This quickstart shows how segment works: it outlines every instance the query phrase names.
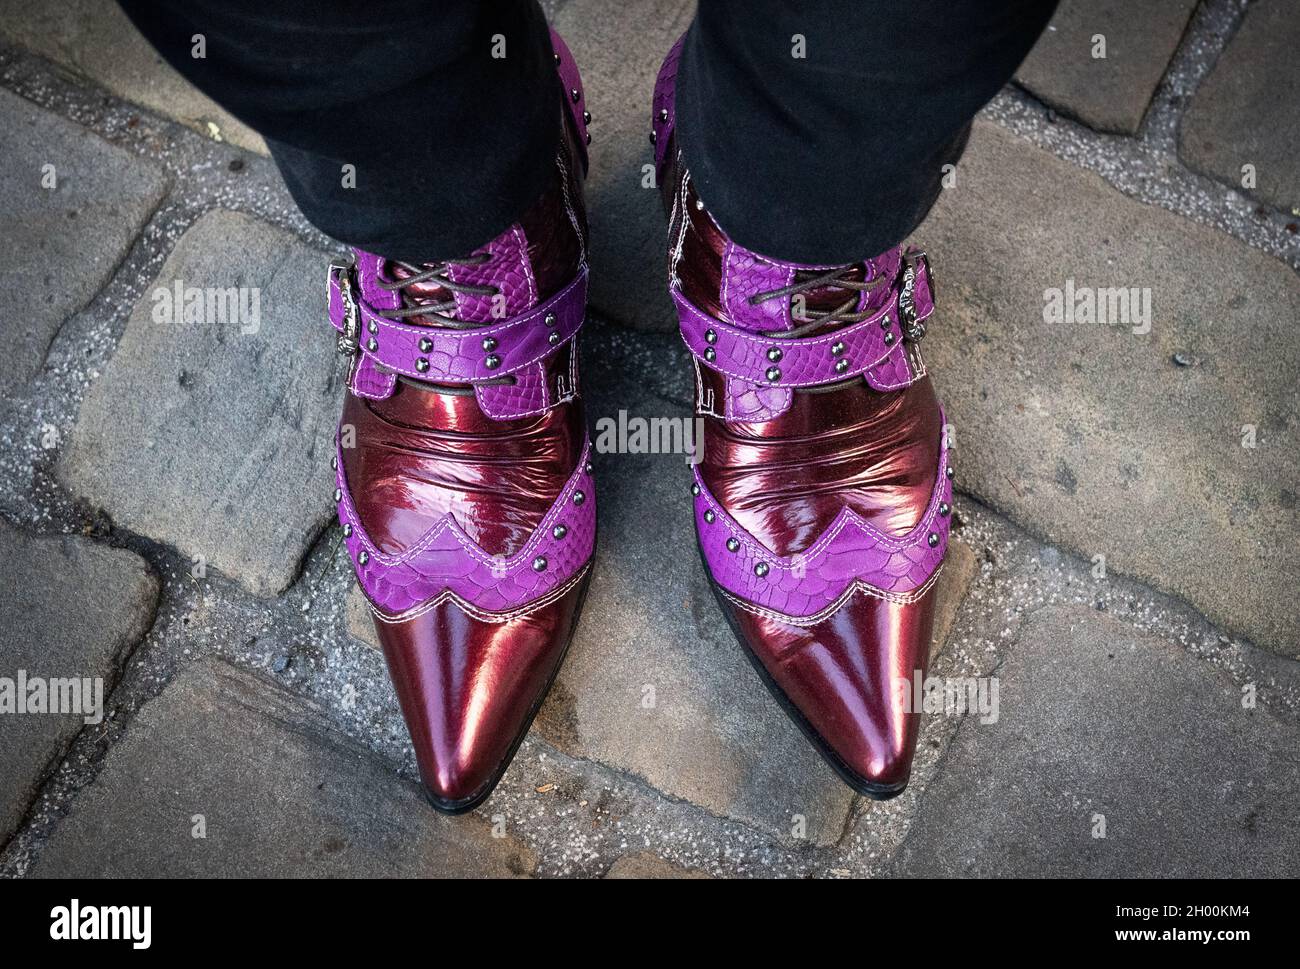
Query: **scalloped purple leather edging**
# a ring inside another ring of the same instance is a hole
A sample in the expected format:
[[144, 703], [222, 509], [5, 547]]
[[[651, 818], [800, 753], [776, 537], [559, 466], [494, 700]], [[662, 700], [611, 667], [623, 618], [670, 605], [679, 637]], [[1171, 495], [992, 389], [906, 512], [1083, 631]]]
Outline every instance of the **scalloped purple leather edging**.
[[940, 448], [937, 482], [924, 515], [909, 533], [895, 538], [870, 525], [849, 508], [844, 508], [831, 525], [806, 551], [786, 556], [778, 556], [742, 528], [709, 492], [697, 468], [693, 490], [697, 533], [706, 563], [715, 582], [746, 606], [798, 626], [822, 621], [857, 591], [899, 603], [918, 599], [936, 578], [946, 551], [951, 523], [952, 484], [946, 433]]
[[395, 555], [377, 549], [361, 524], [347, 485], [341, 447], [336, 440], [336, 501], [345, 544], [363, 590], [381, 621], [407, 620], [449, 597], [475, 617], [489, 621], [506, 621], [539, 607], [564, 592], [586, 567], [594, 553], [596, 525], [594, 483], [590, 470], [591, 443], [588, 439], [572, 476], [527, 542], [511, 557], [490, 554], [471, 539], [450, 514], [441, 518], [412, 546]]

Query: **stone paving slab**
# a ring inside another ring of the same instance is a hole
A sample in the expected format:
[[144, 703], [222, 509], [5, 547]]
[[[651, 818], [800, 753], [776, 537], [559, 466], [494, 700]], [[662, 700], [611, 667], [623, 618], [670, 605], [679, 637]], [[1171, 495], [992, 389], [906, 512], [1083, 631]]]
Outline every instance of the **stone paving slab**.
[[605, 875], [605, 879], [622, 880], [652, 880], [673, 879], [704, 880], [710, 877], [707, 873], [696, 870], [685, 869], [664, 860], [649, 852], [643, 852], [637, 854], [625, 856], [616, 860]]
[[159, 170], [76, 125], [47, 112], [4, 90], [0, 94], [0, 197], [0, 238], [5, 239], [6, 257], [0, 268], [0, 316], [6, 336], [5, 352], [0, 355], [0, 398], [6, 398], [40, 369], [50, 344], [65, 319], [85, 306], [107, 282], [165, 193], [166, 181]]
[[[1189, 165], [1217, 177], [1280, 208], [1293, 212], [1300, 204], [1300, 73], [1296, 64], [1300, 42], [1300, 12], [1292, 0], [1258, 0], [1247, 9], [1240, 29], [1198, 90], [1183, 121], [1179, 152]], [[1254, 188], [1243, 184], [1244, 165], [1254, 165]]]
[[[1286, 655], [1300, 656], [1300, 598], [1294, 594], [1300, 559], [1298, 406], [1300, 402], [1300, 279], [1290, 268], [1223, 234], [1122, 196], [1099, 179], [988, 123], [980, 122], [952, 187], [915, 235], [936, 260], [939, 308], [926, 343], [927, 358], [955, 428], [957, 485], [1051, 540], [1091, 557], [1104, 554], [1107, 566], [1184, 598], [1216, 622]], [[1150, 290], [1149, 334], [1135, 312], [1126, 324], [1045, 321], [1045, 313], [1073, 288], [1075, 305], [1086, 304], [1087, 289], [1133, 288]]]
[[212, 138], [214, 124], [218, 138], [264, 155], [268, 152], [262, 138], [203, 95], [162, 59], [134, 27], [116, 3], [103, 0], [65, 0], [59, 3], [34, 3], [23, 0], [0, 0], [0, 36], [23, 46], [108, 89], [112, 94], [182, 123]]
[[[219, 661], [204, 660], [185, 668], [160, 696], [146, 704], [108, 757], [99, 776], [78, 796], [68, 817], [59, 824], [33, 870], [36, 877], [504, 877], [532, 874], [537, 857], [507, 830], [497, 839], [489, 825], [473, 817], [449, 818], [435, 814], [415, 787], [331, 728], [317, 708], [265, 681]], [[207, 837], [192, 834], [200, 823]]]
[[589, 178], [586, 191], [590, 224], [591, 306], [623, 324], [643, 329], [667, 331], [677, 329], [675, 310], [667, 293], [666, 224], [656, 189], [644, 186], [645, 165], [653, 172], [653, 150], [649, 142], [652, 91], [662, 59], [689, 23], [695, 9], [692, 0], [652, 0], [619, 6], [616, 17], [604, 0], [568, 0], [552, 20], [579, 64], [592, 117]]
[[[0, 521], [0, 699], [0, 846], [12, 835], [36, 795], [44, 777], [57, 764], [83, 725], [100, 722], [123, 655], [145, 635], [153, 621], [160, 585], [144, 560], [130, 551], [109, 548], [75, 536], [46, 537], [28, 534]], [[53, 677], [66, 682], [56, 693], [51, 691]]]
[[1300, 725], [1261, 708], [1243, 709], [1243, 694], [1232, 682], [1177, 646], [1140, 633], [1099, 612], [1078, 607], [1049, 607], [1031, 615], [1018, 631], [997, 674], [1000, 679], [1000, 718], [992, 725], [968, 719], [959, 728], [942, 771], [923, 795], [920, 814], [897, 858], [897, 873], [912, 876], [1017, 877], [1290, 877], [1300, 845]]
[[[102, 375], [89, 389], [58, 471], [68, 490], [108, 512], [117, 524], [173, 546], [189, 558], [233, 578], [259, 596], [283, 591], [297, 575], [301, 558], [332, 513], [330, 455], [343, 385], [340, 365], [325, 318], [323, 283], [326, 259], [288, 233], [240, 214], [217, 210], [204, 216], [185, 233], [155, 280], [137, 303], [118, 347]], [[193, 317], [177, 312], [177, 285], [205, 292], [202, 310]]]
[[[1016, 80], [1044, 102], [1098, 130], [1134, 135], [1180, 42], [1197, 0], [1148, 0], [1139, 4], [1126, 0], [1062, 0], [1051, 23], [1017, 72]], [[1105, 58], [1093, 57], [1097, 34], [1104, 36]]]

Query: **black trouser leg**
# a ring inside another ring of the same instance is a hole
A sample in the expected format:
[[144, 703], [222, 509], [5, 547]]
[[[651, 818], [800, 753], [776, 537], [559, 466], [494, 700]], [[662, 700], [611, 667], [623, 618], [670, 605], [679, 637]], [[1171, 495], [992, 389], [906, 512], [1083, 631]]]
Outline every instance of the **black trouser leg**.
[[[119, 0], [126, 13], [167, 60], [201, 90], [264, 136], [297, 204], [311, 223], [341, 241], [390, 257], [418, 263], [462, 256], [506, 229], [545, 189], [560, 138], [562, 102], [546, 22], [535, 0], [185, 0]], [[203, 35], [207, 56], [194, 58], [195, 34]], [[354, 166], [355, 187], [347, 187], [347, 165]]]
[[702, 198], [725, 231], [742, 246], [778, 258], [805, 263], [840, 264], [872, 256], [900, 242], [921, 222], [939, 193], [944, 166], [960, 158], [973, 115], [1007, 82], [1050, 18], [1056, 0], [805, 0], [700, 0], [698, 16], [687, 34], [677, 80], [676, 123], [680, 147]]

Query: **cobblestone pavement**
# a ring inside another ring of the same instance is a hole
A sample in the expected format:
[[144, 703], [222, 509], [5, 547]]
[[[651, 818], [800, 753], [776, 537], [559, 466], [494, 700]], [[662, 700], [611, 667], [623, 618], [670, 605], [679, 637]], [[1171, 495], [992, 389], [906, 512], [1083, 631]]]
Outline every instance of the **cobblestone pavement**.
[[[0, 297], [7, 351], [0, 362], [0, 677], [84, 677], [103, 684], [103, 715], [0, 713], [0, 875], [192, 874], [687, 877], [973, 874], [1146, 876], [1286, 873], [1300, 849], [1300, 515], [1300, 381], [1300, 171], [1293, 54], [1300, 18], [1283, 0], [1169, 0], [1134, 18], [1129, 3], [1069, 0], [1017, 78], [982, 114], [969, 152], [917, 240], [932, 250], [941, 283], [929, 359], [955, 425], [959, 490], [954, 550], [944, 581], [933, 674], [998, 684], [997, 717], [971, 710], [927, 716], [910, 788], [890, 803], [863, 801], [839, 784], [768, 697], [715, 611], [691, 543], [686, 464], [680, 455], [600, 454], [602, 541], [585, 620], [553, 693], [495, 796], [468, 817], [447, 820], [423, 806], [401, 717], [330, 520], [327, 446], [341, 385], [319, 289], [331, 244], [300, 218], [258, 140], [164, 69], [107, 4], [76, 0], [54, 12], [0, 0], [0, 223], [7, 246]], [[546, 5], [584, 66], [593, 114], [594, 313], [582, 349], [591, 416], [681, 417], [689, 412], [689, 368], [660, 285], [662, 219], [642, 180], [648, 95], [659, 56], [690, 16], [685, 0], [626, 5], [567, 0]], [[262, 303], [224, 328], [157, 316], [158, 294], [179, 286], [257, 288]], [[1050, 318], [1052, 296], [1132, 289], [1125, 319]]]

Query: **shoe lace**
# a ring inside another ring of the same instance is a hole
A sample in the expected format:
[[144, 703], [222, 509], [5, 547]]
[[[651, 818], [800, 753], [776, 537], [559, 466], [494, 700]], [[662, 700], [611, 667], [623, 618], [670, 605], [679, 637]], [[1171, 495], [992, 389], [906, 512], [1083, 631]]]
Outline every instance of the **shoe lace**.
[[[458, 309], [454, 298], [436, 303], [415, 302], [406, 291], [413, 286], [432, 281], [450, 293], [491, 297], [500, 294], [500, 287], [461, 283], [451, 279], [449, 274], [452, 266], [474, 266], [483, 264], [490, 259], [490, 254], [482, 253], [459, 259], [448, 260], [424, 267], [396, 260], [391, 261], [411, 275], [391, 280], [376, 279], [376, 285], [382, 290], [402, 294], [403, 306], [391, 309], [375, 310], [376, 314], [388, 319], [401, 320], [417, 316], [431, 319], [438, 326], [454, 329], [474, 329], [488, 324], [461, 320], [449, 314]], [[473, 394], [475, 386], [492, 386], [513, 385], [516, 379], [511, 375], [475, 381], [474, 385], [462, 384], [438, 384], [438, 392], [459, 395]]]
[[851, 324], [864, 321], [872, 315], [872, 311], [854, 311], [861, 293], [874, 290], [885, 280], [880, 274], [869, 280], [859, 280], [851, 278], [858, 267], [851, 265], [804, 277], [781, 288], [752, 295], [747, 301], [755, 306], [773, 299], [791, 297], [807, 294], [818, 289], [836, 289], [845, 291], [848, 295], [844, 303], [831, 310], [808, 310], [805, 304], [800, 315], [795, 317], [792, 309], [791, 318], [798, 324], [793, 330], [767, 331], [763, 335], [778, 338], [796, 338], [830, 324]]
[[[828, 325], [849, 325], [864, 321], [874, 314], [872, 310], [856, 310], [861, 293], [875, 290], [886, 278], [882, 275], [877, 275], [867, 281], [852, 278], [858, 266], [850, 265], [798, 278], [789, 285], [750, 296], [747, 302], [756, 306], [769, 300], [791, 298], [791, 318], [797, 325], [791, 330], [762, 331], [762, 335], [775, 339], [793, 339], [820, 330]], [[821, 289], [842, 290], [847, 294], [845, 302], [830, 310], [808, 309], [805, 303], [799, 315], [794, 312], [794, 297]], [[854, 377], [832, 383], [810, 387], [794, 388], [798, 393], [809, 394], [832, 392], [857, 383], [861, 378]]]

